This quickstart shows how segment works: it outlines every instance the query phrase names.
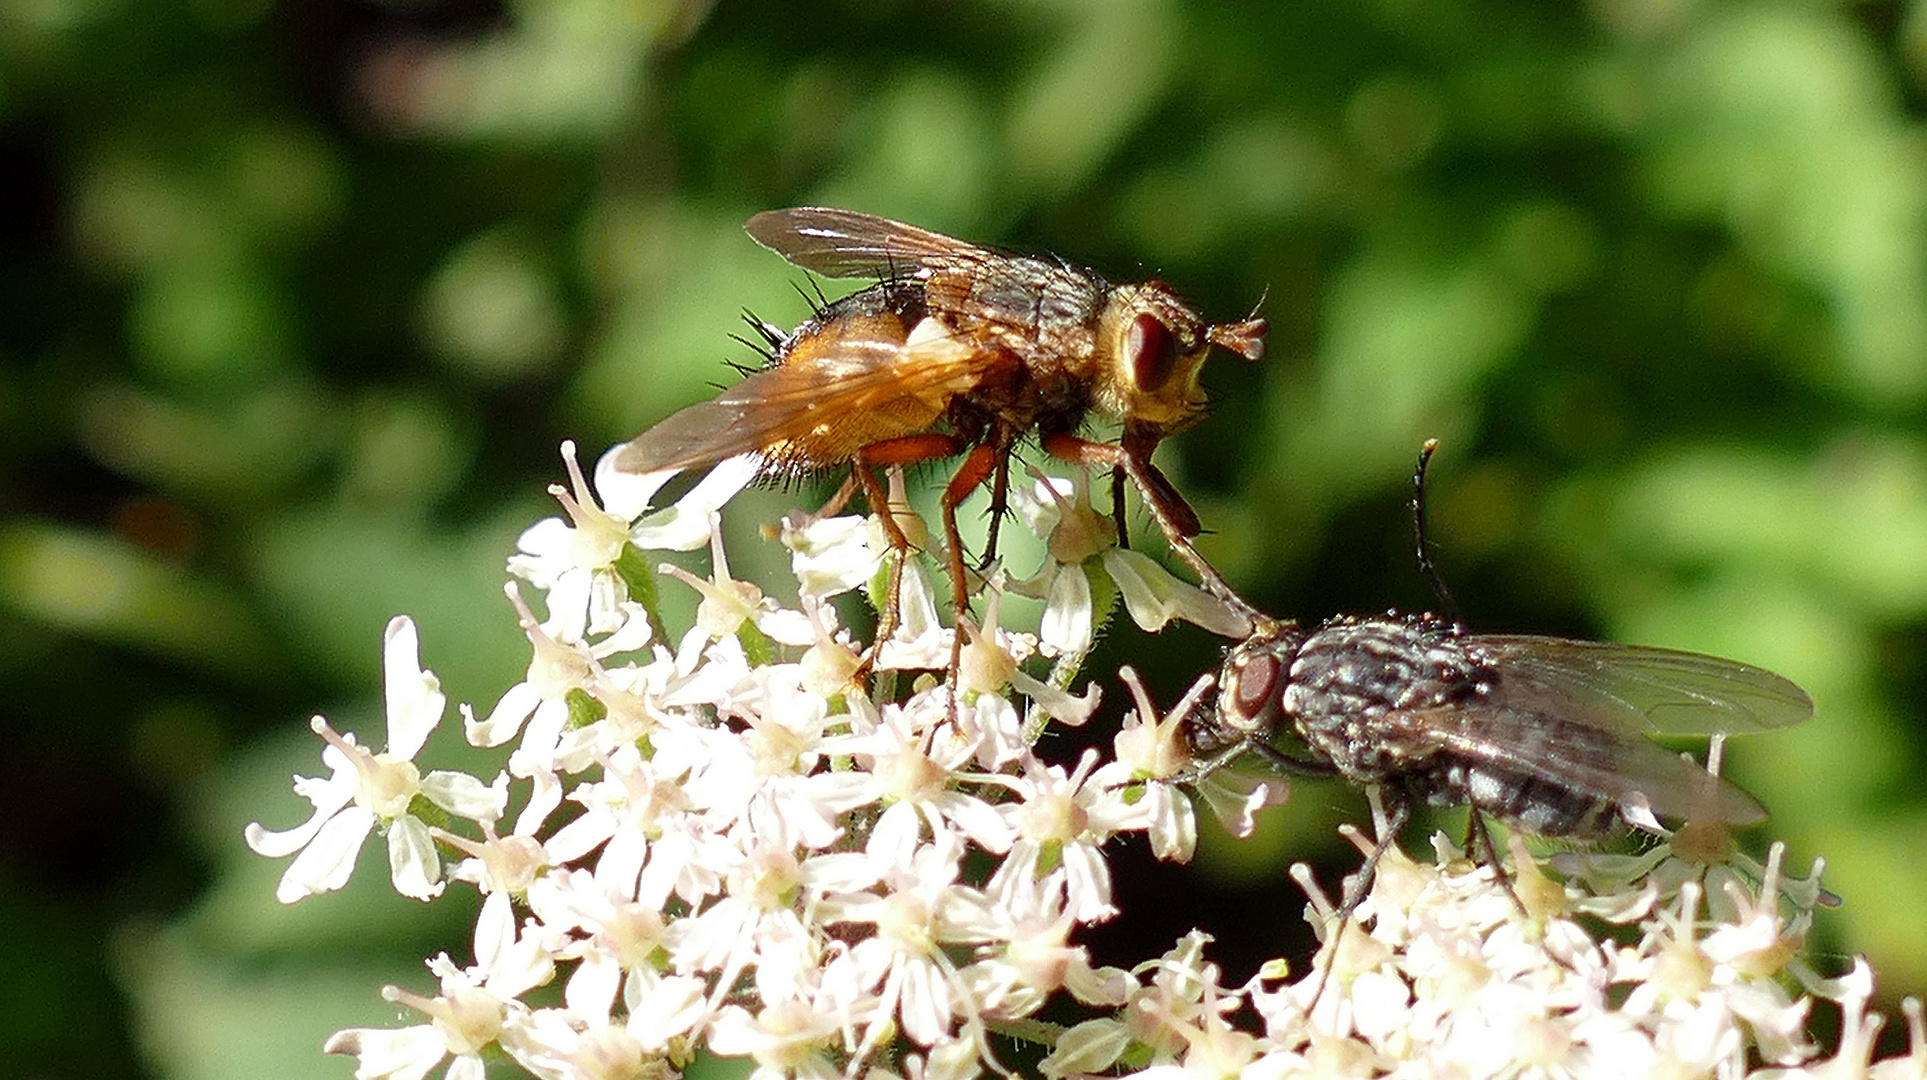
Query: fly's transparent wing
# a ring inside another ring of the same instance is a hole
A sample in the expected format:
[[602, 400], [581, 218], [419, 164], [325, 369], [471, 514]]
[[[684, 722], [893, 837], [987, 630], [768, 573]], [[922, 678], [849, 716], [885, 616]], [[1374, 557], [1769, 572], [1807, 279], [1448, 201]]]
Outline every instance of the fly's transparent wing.
[[1746, 825], [1765, 820], [1767, 811], [1753, 797], [1681, 755], [1652, 742], [1628, 726], [1587, 713], [1569, 701], [1540, 693], [1540, 688], [1519, 684], [1479, 703], [1411, 714], [1407, 720], [1423, 731], [1425, 740], [1464, 758], [1498, 767], [1500, 771], [1624, 806], [1642, 804], [1658, 817]]
[[1814, 706], [1809, 696], [1791, 681], [1760, 668], [1730, 660], [1681, 651], [1548, 637], [1479, 635], [1471, 639], [1496, 659], [1511, 692], [1537, 697], [1536, 708], [1550, 701], [1563, 701], [1572, 721], [1606, 727], [1627, 726], [1650, 733], [1685, 735], [1741, 734], [1793, 726], [1810, 719]]
[[744, 227], [754, 240], [796, 265], [829, 277], [896, 278], [911, 270], [928, 267], [955, 267], [992, 263], [1007, 257], [944, 235], [874, 215], [834, 208], [805, 207], [762, 212], [748, 219]]
[[954, 395], [967, 391], [978, 377], [978, 351], [969, 341], [937, 330], [913, 338], [891, 317], [848, 321], [806, 351], [787, 357], [783, 364], [756, 372], [712, 399], [675, 412], [623, 446], [615, 468], [637, 474], [705, 466], [742, 453], [756, 453], [813, 467], [846, 461], [868, 442], [929, 429]]

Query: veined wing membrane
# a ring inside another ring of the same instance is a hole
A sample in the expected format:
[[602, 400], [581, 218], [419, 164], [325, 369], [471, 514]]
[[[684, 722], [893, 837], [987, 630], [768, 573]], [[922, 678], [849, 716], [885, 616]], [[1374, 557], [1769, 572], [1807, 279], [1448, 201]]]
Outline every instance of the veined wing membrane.
[[853, 417], [900, 417], [905, 434], [925, 430], [940, 416], [950, 396], [968, 390], [977, 377], [972, 348], [963, 340], [940, 332], [929, 333], [920, 328], [905, 342], [886, 336], [844, 336], [831, 351], [812, 353], [808, 363], [788, 363], [758, 371], [711, 400], [684, 408], [625, 444], [615, 465], [626, 472], [640, 473], [701, 467], [743, 453], [764, 452], [784, 442], [817, 438]]
[[944, 235], [872, 215], [832, 208], [805, 207], [762, 212], [750, 218], [744, 227], [753, 239], [798, 266], [829, 277], [898, 277], [907, 270], [934, 264], [983, 264], [1003, 258], [993, 252]]
[[1736, 826], [1755, 824], [1766, 819], [1766, 809], [1751, 796], [1692, 762], [1628, 729], [1587, 723], [1568, 708], [1546, 713], [1534, 705], [1514, 706], [1502, 691], [1500, 700], [1476, 709], [1458, 708], [1414, 715], [1414, 722], [1423, 726], [1427, 737], [1460, 757], [1492, 764], [1517, 775], [1541, 778], [1603, 800], [1625, 804], [1639, 796], [1657, 817], [1703, 821], [1717, 820]]
[[1740, 734], [1793, 726], [1812, 717], [1813, 701], [1795, 684], [1769, 671], [1734, 661], [1681, 651], [1559, 638], [1479, 634], [1476, 641], [1497, 654], [1508, 680], [1536, 682], [1552, 695], [1576, 706], [1571, 720], [1601, 725], [1615, 722], [1653, 733], [1685, 735]]

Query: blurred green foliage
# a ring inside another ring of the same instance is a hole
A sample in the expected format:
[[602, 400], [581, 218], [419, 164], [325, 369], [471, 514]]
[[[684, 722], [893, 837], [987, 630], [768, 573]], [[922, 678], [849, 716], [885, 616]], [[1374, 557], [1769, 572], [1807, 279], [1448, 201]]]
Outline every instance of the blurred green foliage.
[[[1412, 570], [1404, 486], [1420, 439], [1444, 439], [1433, 498], [1441, 560], [1478, 628], [1599, 636], [1729, 654], [1787, 673], [1814, 693], [1815, 723], [1732, 748], [1733, 772], [1769, 804], [1796, 865], [1821, 854], [1844, 905], [1816, 943], [1824, 962], [1869, 953], [1889, 995], [1926, 988], [1927, 784], [1927, 143], [1921, 135], [1927, 4], [1754, 0], [1362, 0], [1015, 0], [704, 4], [690, 0], [186, 0], [5, 0], [0, 9], [0, 656], [9, 747], [0, 769], [0, 1045], [47, 1076], [340, 1076], [317, 1040], [345, 1023], [393, 1023], [373, 990], [452, 941], [458, 925], [390, 895], [377, 870], [345, 893], [275, 910], [272, 866], [242, 851], [241, 823], [298, 819], [286, 775], [316, 768], [304, 714], [318, 710], [376, 740], [380, 627], [407, 611], [453, 698], [489, 705], [526, 661], [499, 585], [517, 531], [544, 514], [564, 437], [595, 453], [726, 380], [742, 307], [783, 324], [802, 317], [795, 272], [739, 231], [753, 211], [808, 202], [864, 208], [977, 240], [1061, 252], [1123, 277], [1160, 274], [1221, 318], [1264, 300], [1274, 347], [1263, 365], [1213, 361], [1216, 415], [1163, 452], [1209, 528], [1206, 552], [1267, 608], [1300, 617], [1430, 603]], [[1189, 895], [1234, 888], [1282, 925], [1302, 904], [1279, 865], [1323, 851], [1348, 792], [1305, 786], [1260, 842], [1213, 845]], [[1103, 655], [1144, 668], [1165, 702], [1217, 656], [1201, 634], [1158, 645], [1120, 626]], [[734, 550], [749, 568], [774, 559], [739, 520]], [[794, 497], [773, 492], [743, 505], [773, 514]]]

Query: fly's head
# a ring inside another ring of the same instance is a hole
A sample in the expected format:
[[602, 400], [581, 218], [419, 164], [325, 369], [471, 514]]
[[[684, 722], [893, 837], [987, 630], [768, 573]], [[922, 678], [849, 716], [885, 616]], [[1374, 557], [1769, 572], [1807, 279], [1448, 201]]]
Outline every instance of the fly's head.
[[1289, 680], [1292, 661], [1304, 639], [1304, 633], [1293, 624], [1285, 624], [1273, 630], [1256, 634], [1231, 648], [1226, 655], [1219, 678], [1219, 692], [1216, 709], [1202, 717], [1190, 736], [1194, 753], [1207, 755], [1238, 745], [1269, 741], [1281, 721], [1283, 695]]
[[1257, 317], [1236, 323], [1211, 324], [1159, 280], [1112, 288], [1100, 314], [1096, 340], [1100, 377], [1095, 398], [1100, 410], [1130, 427], [1158, 437], [1179, 430], [1201, 419], [1207, 403], [1198, 375], [1214, 344], [1256, 362], [1263, 356], [1267, 321]]

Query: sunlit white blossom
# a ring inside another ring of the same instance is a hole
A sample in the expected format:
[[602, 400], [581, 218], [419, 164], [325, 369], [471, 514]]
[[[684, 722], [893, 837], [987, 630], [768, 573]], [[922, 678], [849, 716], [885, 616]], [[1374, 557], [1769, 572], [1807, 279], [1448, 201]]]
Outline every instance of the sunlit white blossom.
[[629, 541], [630, 517], [610, 513], [597, 502], [577, 462], [574, 443], [565, 441], [561, 450], [571, 486], [551, 485], [548, 491], [566, 511], [567, 519], [548, 517], [525, 530], [517, 540], [518, 553], [508, 558], [507, 571], [546, 593], [549, 616], [544, 625], [545, 632], [562, 641], [579, 642], [589, 634], [606, 635], [617, 631], [633, 620], [646, 617], [641, 607], [632, 601], [616, 567]]
[[413, 762], [444, 713], [445, 699], [436, 676], [420, 667], [417, 632], [413, 620], [397, 616], [385, 630], [384, 677], [388, 748], [378, 754], [359, 746], [352, 733], [339, 734], [320, 717], [313, 718], [312, 729], [324, 738], [323, 761], [332, 770], [328, 779], [296, 777], [294, 790], [312, 803], [315, 811], [306, 824], [276, 833], [252, 822], [246, 829], [245, 840], [256, 853], [273, 858], [297, 854], [278, 884], [276, 898], [284, 904], [345, 886], [364, 841], [378, 825], [386, 830], [392, 882], [403, 895], [426, 900], [441, 893], [441, 866], [426, 824], [409, 810], [413, 800], [420, 796], [451, 814], [490, 824], [504, 812], [507, 796], [505, 777], [493, 787], [466, 773], [438, 770], [423, 776]]

